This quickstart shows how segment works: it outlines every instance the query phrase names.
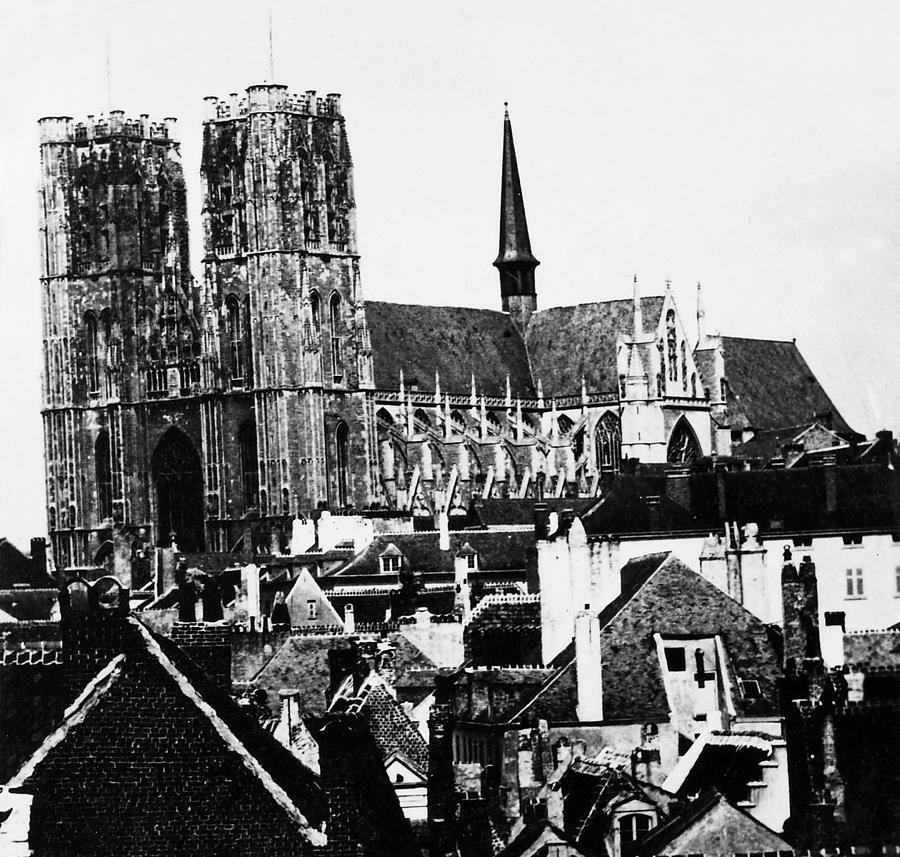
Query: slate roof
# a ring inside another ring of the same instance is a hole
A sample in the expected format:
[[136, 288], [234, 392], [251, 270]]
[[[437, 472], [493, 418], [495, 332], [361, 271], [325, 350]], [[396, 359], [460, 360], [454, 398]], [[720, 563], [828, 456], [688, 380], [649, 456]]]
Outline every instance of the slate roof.
[[0, 609], [19, 620], [45, 620], [50, 619], [54, 607], [58, 601], [58, 589], [54, 588], [42, 589], [16, 588], [14, 589], [0, 590]]
[[[627, 562], [622, 570], [622, 594], [600, 612], [604, 720], [668, 719], [669, 707], [653, 633], [665, 635], [720, 636], [727, 652], [731, 694], [738, 714], [768, 716], [778, 713], [777, 685], [782, 668], [767, 625], [668, 552], [651, 554]], [[577, 691], [574, 644], [570, 644], [553, 662], [559, 668], [510, 720], [529, 722], [541, 718], [556, 722], [576, 720]], [[760, 687], [760, 699], [743, 699], [737, 684], [738, 678], [756, 680]]]
[[457, 307], [446, 307], [366, 301], [365, 309], [373, 356], [375, 384], [378, 389], [399, 389], [399, 375], [402, 368], [407, 389], [434, 391], [435, 371], [439, 371], [442, 391], [467, 395], [471, 387], [471, 377], [474, 372], [478, 392], [493, 396], [505, 395], [506, 376], [509, 375], [513, 396], [532, 397], [534, 393], [524, 343], [518, 330], [508, 314], [493, 310]]
[[[733, 805], [714, 788], [702, 795], [681, 813], [655, 828], [638, 844], [637, 853], [646, 857], [675, 853], [670, 846], [678, 840], [676, 851], [680, 853], [703, 853], [709, 855], [730, 855], [735, 853], [791, 851], [791, 845], [760, 821], [742, 809]], [[695, 836], [687, 841], [680, 839], [686, 834], [690, 834], [693, 828]]]
[[[587, 534], [635, 534], [651, 532], [719, 531], [724, 521], [735, 520], [759, 524], [760, 535], [825, 530], [857, 529], [888, 530], [900, 528], [900, 473], [885, 466], [875, 465], [841, 465], [830, 467], [810, 467], [692, 474], [677, 480], [684, 490], [680, 493], [673, 490], [674, 480], [663, 475], [618, 476], [613, 480], [601, 499], [581, 520]], [[724, 487], [725, 515], [720, 515], [717, 482], [721, 478]], [[834, 478], [834, 509], [829, 512], [827, 481]], [[652, 509], [646, 498], [650, 495], [660, 497], [659, 503]]]
[[728, 405], [732, 426], [738, 428], [770, 429], [821, 421], [824, 413], [831, 413], [833, 430], [842, 434], [853, 433], [815, 376], [794, 342], [722, 336], [721, 340], [724, 359], [725, 376], [728, 384]]
[[[570, 857], [580, 857], [585, 853], [576, 846], [572, 838], [563, 831], [546, 821], [532, 822], [526, 824], [496, 857], [543, 857], [564, 853]], [[559, 844], [564, 844], [564, 849], [559, 849]]]
[[541, 614], [540, 597], [536, 595], [489, 595], [482, 599], [476, 606], [463, 632], [464, 636], [466, 659], [478, 665], [533, 665], [541, 662]]
[[[582, 375], [590, 391], [615, 392], [619, 389], [617, 362], [617, 340], [620, 333], [631, 335], [633, 328], [633, 300], [629, 298], [546, 309], [533, 314], [526, 333], [526, 342], [534, 379], [541, 379], [543, 391], [546, 396], [574, 395], [580, 392]], [[661, 313], [664, 299], [661, 295], [641, 298], [642, 313], [646, 329], [655, 329]]]
[[[372, 347], [376, 388], [398, 390], [401, 368], [407, 388], [434, 391], [436, 369], [440, 374], [442, 392], [469, 394], [473, 372], [478, 392], [491, 396], [505, 396], [507, 374], [513, 396], [535, 397], [538, 378], [546, 396], [578, 395], [583, 375], [591, 392], [614, 392], [618, 391], [617, 340], [619, 333], [631, 334], [633, 326], [633, 303], [631, 298], [544, 309], [533, 314], [524, 338], [508, 314], [499, 311], [462, 307], [446, 307], [366, 301], [366, 315]], [[648, 328], [657, 324], [664, 300], [663, 296], [642, 297], [643, 318]]]
[[364, 550], [335, 571], [319, 580], [326, 592], [329, 579], [345, 575], [380, 574], [379, 558], [391, 543], [404, 555], [404, 566], [415, 572], [438, 572], [453, 573], [456, 555], [466, 542], [479, 554], [479, 569], [484, 570], [525, 570], [529, 551], [534, 549], [534, 529], [453, 530], [450, 534], [450, 551], [441, 551], [439, 545], [439, 533], [435, 531], [384, 534], [375, 537]]

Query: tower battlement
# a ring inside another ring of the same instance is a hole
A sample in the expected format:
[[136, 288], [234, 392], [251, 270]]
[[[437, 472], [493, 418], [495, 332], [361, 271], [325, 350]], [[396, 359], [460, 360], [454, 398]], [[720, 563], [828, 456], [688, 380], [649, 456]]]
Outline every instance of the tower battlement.
[[151, 121], [148, 114], [140, 114], [138, 119], [126, 118], [123, 110], [111, 110], [108, 115], [102, 114], [98, 117], [90, 115], [76, 122], [72, 117], [44, 117], [38, 120], [41, 144], [60, 143], [82, 143], [92, 141], [103, 141], [113, 137], [122, 137], [145, 140], [177, 142], [175, 131], [177, 120], [173, 117], [167, 117], [160, 121]]
[[315, 116], [341, 117], [341, 95], [336, 93], [330, 93], [323, 97], [317, 95], [315, 90], [309, 90], [303, 93], [291, 93], [286, 86], [278, 84], [261, 84], [248, 87], [242, 96], [237, 93], [230, 93], [227, 97], [205, 96], [206, 112], [204, 121], [209, 122], [242, 118], [252, 113], [273, 112], [284, 112]]

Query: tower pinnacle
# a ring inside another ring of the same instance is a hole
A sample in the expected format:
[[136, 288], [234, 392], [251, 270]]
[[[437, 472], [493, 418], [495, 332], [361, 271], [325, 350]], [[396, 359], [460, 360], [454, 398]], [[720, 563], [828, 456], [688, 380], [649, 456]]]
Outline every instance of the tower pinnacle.
[[540, 262], [532, 255], [511, 124], [506, 102], [504, 122], [499, 241], [499, 253], [493, 264], [499, 270], [501, 289], [502, 309], [511, 314], [523, 329], [536, 308], [535, 269]]

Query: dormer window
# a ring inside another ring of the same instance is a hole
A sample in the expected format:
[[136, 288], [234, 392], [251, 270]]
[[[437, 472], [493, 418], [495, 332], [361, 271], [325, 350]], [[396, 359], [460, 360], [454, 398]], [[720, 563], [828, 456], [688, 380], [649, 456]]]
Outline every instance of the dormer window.
[[382, 573], [395, 573], [401, 571], [403, 556], [399, 549], [392, 542], [379, 557], [380, 563], [380, 569]]
[[475, 570], [479, 569], [478, 558], [478, 554], [467, 541], [459, 551], [457, 555], [460, 559], [464, 560], [466, 569]]

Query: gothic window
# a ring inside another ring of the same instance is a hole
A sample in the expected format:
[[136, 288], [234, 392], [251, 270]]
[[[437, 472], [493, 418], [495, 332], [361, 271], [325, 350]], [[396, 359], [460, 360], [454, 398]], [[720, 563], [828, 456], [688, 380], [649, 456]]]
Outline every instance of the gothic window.
[[578, 461], [584, 453], [585, 443], [585, 429], [583, 428], [578, 431], [573, 440], [573, 449], [575, 460]]
[[338, 501], [341, 507], [347, 506], [349, 500], [350, 491], [349, 474], [349, 431], [346, 423], [341, 422], [335, 431]]
[[618, 417], [611, 412], [607, 412], [601, 418], [597, 426], [595, 438], [597, 465], [601, 473], [614, 473], [619, 471], [621, 456], [621, 431]]
[[231, 367], [231, 375], [233, 381], [243, 380], [243, 342], [240, 305], [236, 297], [230, 296], [226, 299], [227, 319], [227, 337], [230, 349]]
[[88, 393], [95, 394], [99, 392], [99, 349], [97, 320], [92, 312], [85, 315], [86, 337], [87, 369]]
[[310, 309], [311, 313], [313, 330], [318, 335], [321, 330], [321, 318], [320, 299], [318, 293], [313, 290], [310, 295]]
[[331, 331], [331, 349], [333, 381], [336, 383], [341, 381], [343, 377], [343, 364], [341, 352], [340, 323], [341, 297], [336, 293], [332, 295], [329, 306], [330, 323]]
[[259, 479], [256, 431], [254, 421], [248, 420], [241, 427], [238, 434], [238, 441], [240, 453], [241, 479], [245, 511], [256, 506], [258, 498], [259, 486]]
[[57, 512], [55, 506], [50, 506], [48, 510], [48, 527], [51, 532], [57, 529]]
[[686, 344], [683, 339], [680, 344], [680, 354], [681, 376], [682, 384], [683, 388], [687, 389], [687, 357]]
[[723, 377], [720, 381], [720, 395], [722, 403], [727, 403], [728, 397], [728, 381]]
[[489, 431], [494, 434], [500, 434], [502, 431], [502, 423], [495, 413], [489, 411], [486, 416]]
[[675, 322], [675, 315], [674, 310], [670, 309], [667, 313], [666, 318], [667, 358], [668, 366], [668, 378], [673, 381], [677, 380], [677, 336]]
[[95, 471], [98, 501], [98, 517], [101, 522], [112, 517], [112, 483], [110, 459], [110, 442], [107, 430], [100, 430], [95, 445]]
[[455, 432], [462, 434], [465, 432], [466, 426], [465, 420], [462, 414], [457, 410], [453, 410], [450, 415], [451, 424]]
[[692, 373], [691, 378], [691, 395], [693, 398], [697, 398], [697, 378], [696, 373]]
[[560, 436], [567, 436], [572, 430], [574, 423], [567, 415], [564, 414], [559, 416], [557, 423]]
[[665, 373], [665, 368], [664, 345], [661, 339], [657, 341], [657, 347], [659, 366], [656, 378], [657, 382], [657, 396], [663, 396], [665, 387], [664, 383]]
[[667, 454], [667, 462], [679, 464], [694, 462], [701, 457], [701, 450], [695, 434], [686, 419], [682, 417], [675, 426], [670, 437]]
[[413, 414], [414, 428], [417, 433], [422, 433], [427, 431], [431, 426], [431, 421], [426, 413], [423, 409], [420, 408], [415, 410]]

